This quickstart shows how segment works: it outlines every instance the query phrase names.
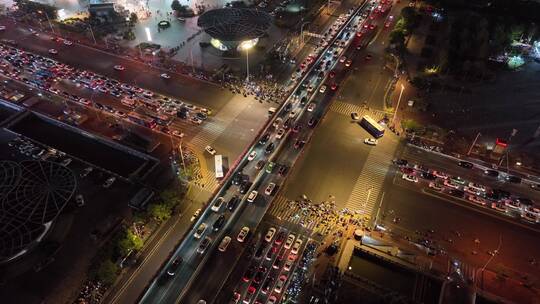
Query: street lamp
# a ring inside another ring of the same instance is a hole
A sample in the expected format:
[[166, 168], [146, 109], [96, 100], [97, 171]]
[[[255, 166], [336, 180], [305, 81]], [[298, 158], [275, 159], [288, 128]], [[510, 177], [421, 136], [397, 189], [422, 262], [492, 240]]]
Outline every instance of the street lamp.
[[392, 120], [392, 125], [396, 126], [395, 125], [395, 122], [398, 110], [399, 110], [399, 107], [403, 92], [405, 88], [403, 84], [401, 84], [401, 89], [398, 100], [394, 114]]
[[301, 28], [301, 43], [304, 44], [304, 38], [303, 29], [304, 25], [311, 23], [309, 21], [307, 22], [302, 23]]
[[45, 15], [50, 27], [52, 33], [55, 34], [54, 29], [49, 18], [48, 14], [44, 11], [39, 10], [38, 12], [39, 14], [43, 14]]
[[252, 40], [242, 42], [239, 46], [239, 48], [246, 51], [246, 82], [249, 82], [250, 75], [249, 74], [249, 49], [251, 49], [255, 44], [256, 43]]

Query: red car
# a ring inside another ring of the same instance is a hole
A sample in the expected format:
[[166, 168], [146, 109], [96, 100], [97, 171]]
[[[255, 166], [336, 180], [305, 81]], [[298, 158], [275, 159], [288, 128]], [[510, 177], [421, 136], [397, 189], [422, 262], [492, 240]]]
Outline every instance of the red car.
[[365, 57], [365, 60], [368, 61], [372, 59], [372, 55], [371, 54], [367, 54]]
[[370, 30], [374, 30], [377, 26], [373, 24], [370, 24], [369, 27]]
[[331, 90], [333, 91], [337, 90], [338, 86], [336, 83], [333, 83], [331, 86]]
[[334, 71], [332, 71], [329, 73], [329, 77], [331, 78], [334, 78], [336, 74]]

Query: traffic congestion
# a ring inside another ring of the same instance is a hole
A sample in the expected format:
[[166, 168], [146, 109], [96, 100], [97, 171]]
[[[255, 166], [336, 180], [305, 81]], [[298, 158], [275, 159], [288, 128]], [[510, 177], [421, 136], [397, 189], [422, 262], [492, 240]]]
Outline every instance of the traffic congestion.
[[[531, 199], [519, 194], [515, 194], [495, 186], [492, 187], [484, 185], [479, 182], [470, 181], [458, 176], [449, 174], [439, 170], [430, 169], [420, 164], [412, 164], [404, 159], [397, 159], [393, 162], [399, 167], [401, 178], [406, 181], [423, 185], [427, 185], [430, 190], [449, 195], [455, 198], [475, 205], [481, 207], [488, 208], [497, 213], [518, 218], [525, 222], [532, 224], [536, 224], [540, 222], [540, 207]], [[485, 168], [477, 168], [481, 171], [481, 175], [492, 182], [502, 181], [503, 182], [517, 184], [521, 183], [521, 178], [511, 175], [503, 175], [500, 171], [493, 169]], [[457, 166], [470, 170], [475, 168], [475, 164], [464, 161], [458, 161]], [[537, 189], [536, 185], [531, 185], [530, 189]]]
[[[211, 113], [209, 109], [198, 107], [189, 103], [165, 96], [88, 71], [78, 69], [46, 57], [21, 50], [6, 44], [4, 40], [0, 45], [0, 74], [34, 88], [41, 90], [42, 94], [52, 94], [83, 106], [90, 107], [111, 115], [118, 119], [122, 119], [158, 131], [178, 137], [183, 137], [182, 129], [173, 129], [169, 127], [173, 121], [184, 121], [190, 123], [180, 125], [186, 129], [189, 124], [201, 125]], [[115, 66], [115, 71], [121, 73], [124, 69], [120, 66]], [[48, 51], [52, 55], [56, 55], [57, 51], [52, 49]], [[163, 76], [163, 81], [168, 81]]]
[[[151, 302], [159, 293], [166, 293], [172, 287], [185, 290], [185, 286], [190, 284], [190, 278], [196, 277], [202, 266], [213, 254], [209, 254], [228, 236], [232, 242], [239, 241], [235, 236], [245, 227], [252, 230], [269, 207], [273, 195], [283, 182], [290, 166], [301, 154], [303, 148], [309, 140], [318, 121], [323, 117], [328, 100], [310, 107], [308, 105], [313, 102], [316, 95], [332, 94], [333, 90], [321, 90], [327, 79], [328, 74], [339, 61], [339, 59], [353, 40], [357, 31], [366, 18], [359, 14], [365, 7], [369, 10], [375, 7], [374, 3], [363, 6], [355, 11], [351, 11], [338, 18], [338, 29], [328, 45], [320, 48], [320, 54], [311, 53], [303, 67], [302, 77], [294, 80], [296, 85], [291, 95], [281, 106], [251, 148], [245, 151], [245, 155], [237, 165], [222, 182], [223, 186], [196, 221], [190, 235], [195, 236], [186, 238], [179, 246], [172, 260], [183, 257], [182, 276], [176, 276], [162, 287], [154, 281], [143, 298], [143, 302]], [[283, 285], [288, 279], [280, 275], [277, 279], [278, 283], [282, 277]], [[218, 230], [210, 229], [219, 221]], [[267, 271], [261, 271], [259, 276], [266, 275]], [[164, 294], [160, 300], [167, 301]], [[256, 300], [254, 296], [246, 303]], [[264, 255], [269, 253], [264, 249]], [[257, 270], [253, 268], [254, 276]], [[225, 201], [230, 207], [226, 208]], [[241, 246], [236, 249], [243, 250]], [[254, 294], [256, 290], [250, 289]]]

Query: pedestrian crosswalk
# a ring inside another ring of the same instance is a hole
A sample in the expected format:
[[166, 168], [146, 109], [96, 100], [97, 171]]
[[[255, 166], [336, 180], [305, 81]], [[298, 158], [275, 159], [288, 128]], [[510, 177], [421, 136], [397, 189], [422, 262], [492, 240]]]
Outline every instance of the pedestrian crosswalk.
[[364, 115], [368, 115], [377, 121], [381, 120], [387, 114], [383, 111], [372, 109], [368, 109], [365, 107], [344, 102], [336, 100], [332, 104], [330, 108], [331, 111], [340, 114], [348, 116], [353, 112], [358, 113], [360, 117]]
[[[365, 215], [372, 216], [377, 207], [377, 202], [382, 190], [383, 183], [387, 172], [392, 163], [393, 155], [398, 145], [398, 141], [391, 140], [391, 138], [387, 138], [385, 141], [380, 143], [378, 149], [372, 149], [369, 154], [362, 170], [356, 181], [352, 191], [346, 203], [345, 207], [352, 211], [357, 211]], [[387, 137], [394, 135], [389, 134]]]

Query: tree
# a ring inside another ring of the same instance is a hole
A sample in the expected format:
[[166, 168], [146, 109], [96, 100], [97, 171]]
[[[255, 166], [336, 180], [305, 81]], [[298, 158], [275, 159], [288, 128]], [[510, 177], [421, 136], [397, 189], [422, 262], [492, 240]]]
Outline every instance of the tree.
[[404, 19], [406, 23], [406, 25], [409, 29], [413, 28], [417, 24], [419, 20], [419, 16], [415, 10], [414, 8], [407, 6], [408, 7], [404, 7], [401, 11], [401, 15]]
[[177, 12], [182, 10], [183, 6], [180, 4], [179, 0], [173, 0], [171, 4], [171, 6], [172, 10], [177, 11]]
[[399, 46], [403, 46], [405, 41], [405, 36], [403, 31], [399, 30], [394, 30], [390, 33], [389, 37], [390, 43]]
[[138, 21], [138, 17], [136, 13], [134, 12], [133, 11], [130, 15], [129, 22], [130, 22], [130, 26], [134, 26]]
[[117, 244], [117, 247], [119, 255], [124, 256], [128, 254], [130, 250], [139, 250], [141, 249], [143, 245], [143, 241], [139, 236], [135, 235], [132, 231], [128, 229], [123, 237], [121, 237]]
[[149, 214], [155, 219], [159, 221], [165, 221], [169, 219], [171, 215], [171, 208], [161, 203], [155, 203], [157, 204], [152, 204], [149, 209]]
[[96, 278], [104, 284], [109, 285], [113, 284], [117, 276], [118, 270], [118, 266], [109, 259], [106, 259], [100, 266], [96, 274]]

